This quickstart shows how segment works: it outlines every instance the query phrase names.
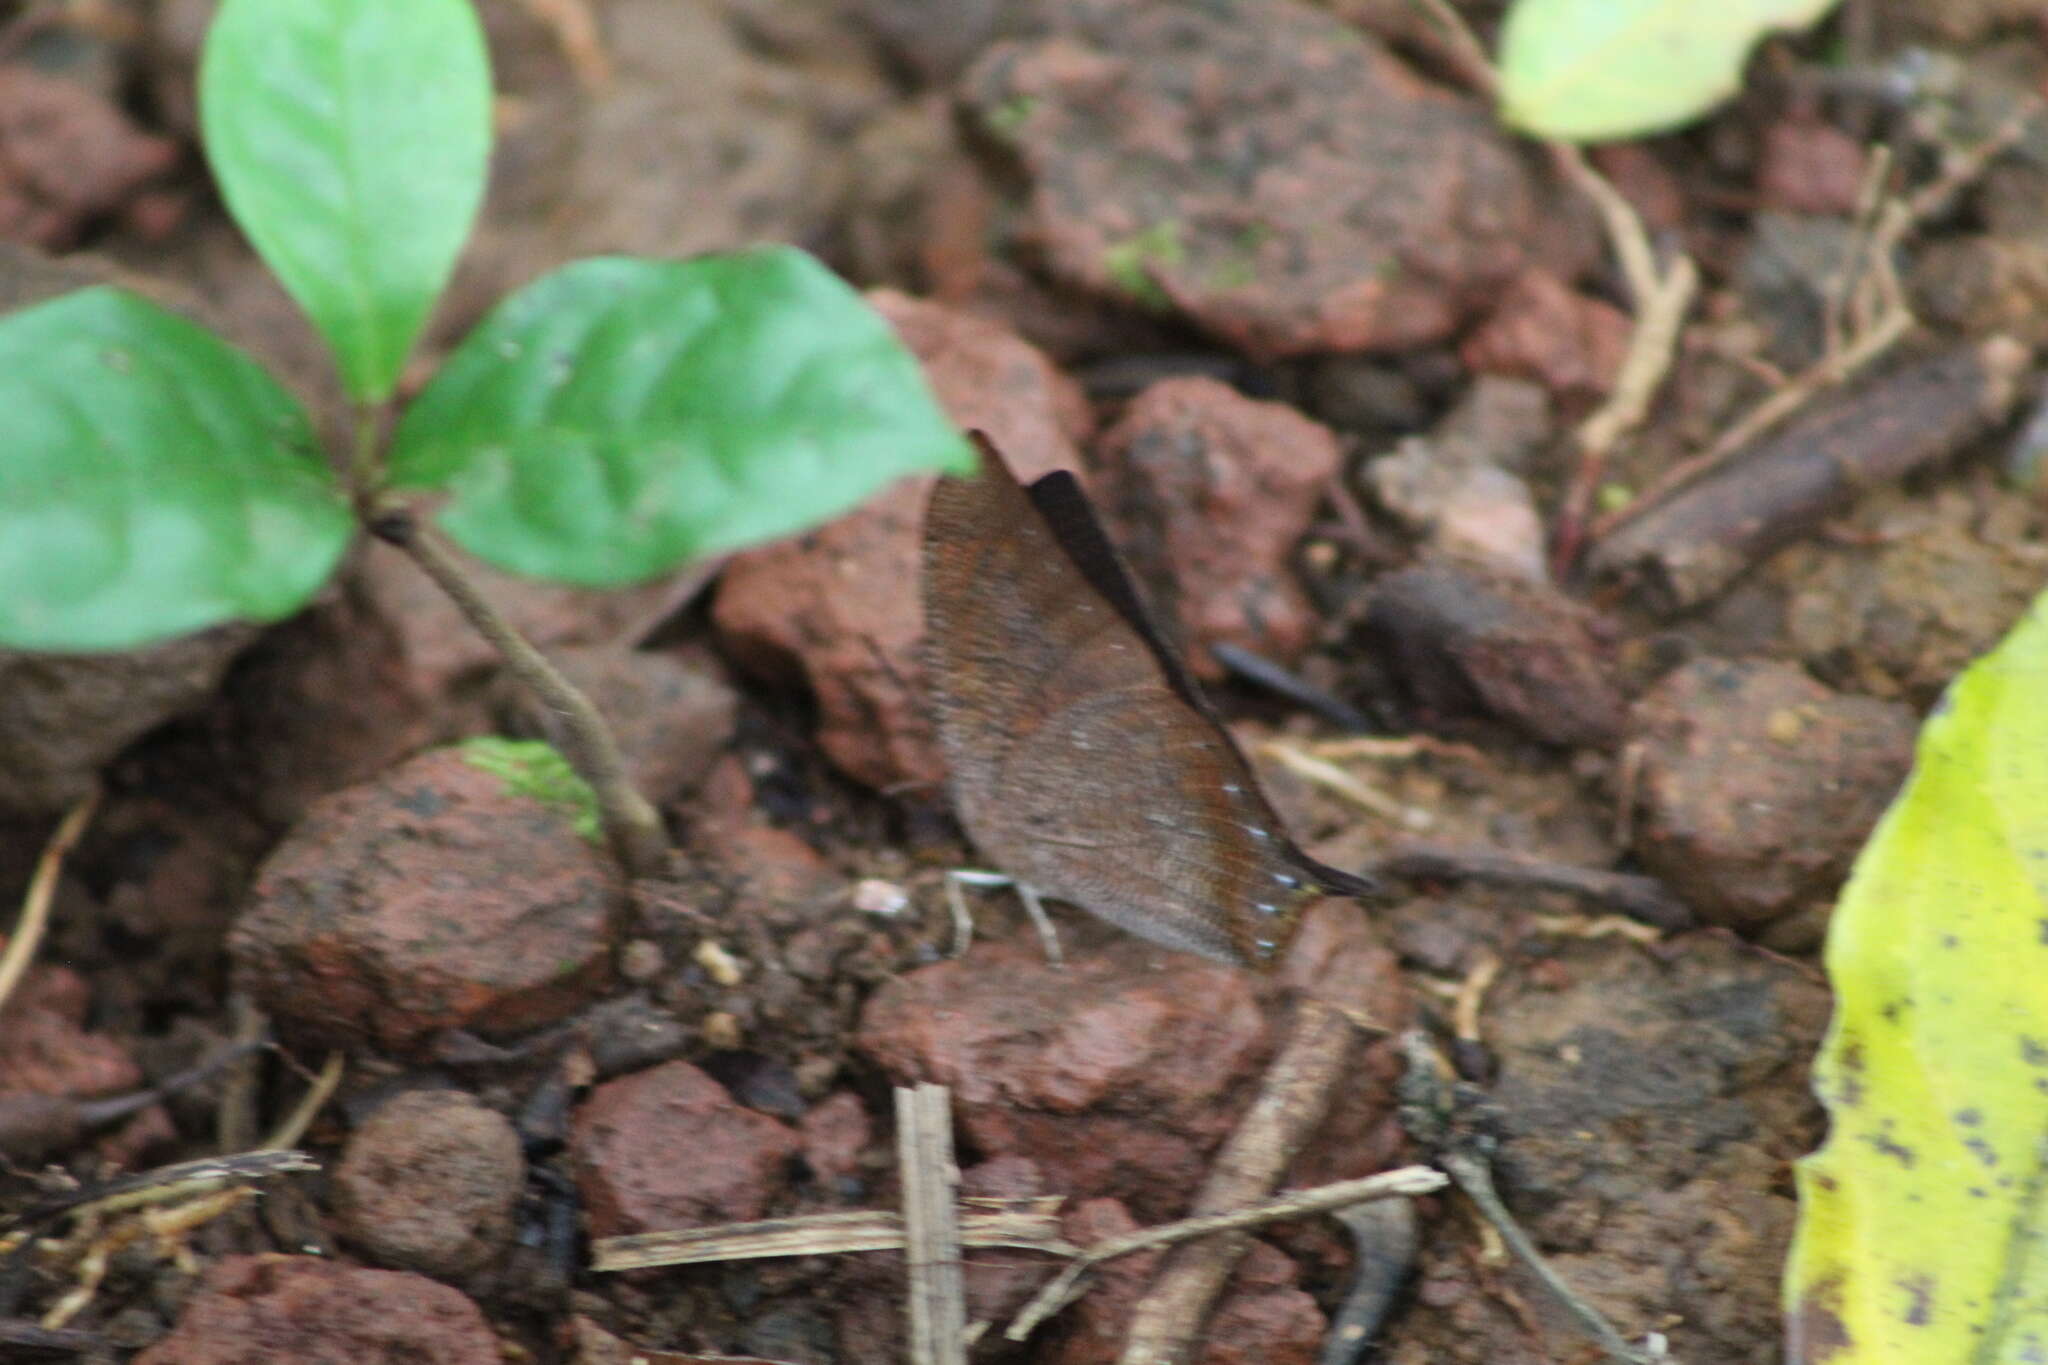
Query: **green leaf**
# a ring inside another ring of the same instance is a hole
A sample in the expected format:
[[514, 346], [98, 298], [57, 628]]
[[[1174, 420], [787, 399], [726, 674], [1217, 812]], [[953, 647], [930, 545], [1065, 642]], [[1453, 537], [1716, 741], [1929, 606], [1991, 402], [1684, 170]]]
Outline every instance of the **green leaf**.
[[683, 560], [788, 534], [848, 509], [899, 476], [931, 468], [972, 469], [973, 453], [938, 408], [913, 357], [857, 293], [804, 252], [777, 246], [678, 262], [603, 257], [575, 263], [535, 282], [500, 306], [461, 346], [406, 414], [393, 438], [393, 485], [449, 489], [440, 522], [471, 553], [511, 571], [586, 586], [615, 586], [663, 573]]
[[1581, 142], [1609, 140], [1661, 131], [1689, 122], [1739, 88], [1744, 64], [1753, 45], [1772, 31], [1807, 26], [1832, 7], [1836, 0], [1608, 0], [1515, 0], [1504, 20], [1499, 55], [1499, 111], [1504, 122], [1534, 136]]
[[1862, 851], [1831, 924], [1826, 964], [1838, 1001], [1814, 1078], [1833, 1123], [1826, 1145], [1799, 1165], [1800, 1220], [1786, 1276], [1789, 1360], [1847, 1365], [1865, 1362], [2014, 1362], [2037, 1359], [2048, 1330], [2048, 918], [2048, 596], [2041, 598], [1998, 648], [1966, 670], [1922, 730], [1913, 775]]
[[237, 618], [276, 620], [303, 605], [325, 580], [353, 531], [352, 515], [297, 403], [252, 360], [198, 326], [123, 291], [101, 287], [73, 293], [0, 319], [0, 411], [6, 414], [0, 474], [0, 644], [68, 652], [123, 649]]
[[499, 778], [507, 791], [533, 800], [568, 816], [575, 832], [589, 843], [602, 843], [602, 831], [598, 801], [590, 785], [574, 771], [566, 758], [545, 742], [479, 735], [460, 742], [456, 747], [469, 765]]
[[207, 39], [200, 69], [200, 114], [206, 150], [228, 207], [254, 247], [325, 336], [352, 397], [369, 403], [387, 398], [467, 235], [483, 195], [490, 141], [491, 78], [481, 28], [468, 0], [224, 0]]

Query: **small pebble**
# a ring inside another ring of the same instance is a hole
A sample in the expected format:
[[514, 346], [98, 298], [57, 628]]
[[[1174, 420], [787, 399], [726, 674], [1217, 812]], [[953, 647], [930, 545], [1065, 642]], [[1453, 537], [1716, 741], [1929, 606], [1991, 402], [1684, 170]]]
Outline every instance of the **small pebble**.
[[736, 1017], [728, 1012], [716, 1011], [705, 1016], [702, 1026], [703, 1037], [706, 1043], [715, 1048], [734, 1049], [739, 1047], [743, 1037], [741, 1027]]
[[714, 940], [707, 939], [700, 943], [694, 953], [694, 959], [709, 975], [716, 984], [726, 987], [737, 986], [743, 978], [741, 964], [721, 945]]
[[437, 1276], [454, 1277], [474, 1271], [496, 1257], [508, 1244], [526, 1173], [518, 1135], [509, 1121], [466, 1094], [453, 1091], [411, 1091], [387, 1101], [351, 1136], [334, 1178], [343, 1234], [376, 1261]]
[[639, 984], [644, 984], [662, 975], [666, 967], [666, 960], [658, 944], [646, 939], [637, 939], [626, 944], [621, 953], [619, 967], [622, 976], [629, 981]]
[[1782, 708], [1770, 712], [1766, 722], [1766, 732], [1770, 739], [1779, 744], [1791, 744], [1799, 739], [1805, 728], [1802, 718], [1796, 710]]
[[858, 910], [864, 913], [893, 917], [902, 913], [910, 904], [910, 897], [900, 885], [882, 879], [866, 878], [856, 883], [852, 893], [852, 904]]

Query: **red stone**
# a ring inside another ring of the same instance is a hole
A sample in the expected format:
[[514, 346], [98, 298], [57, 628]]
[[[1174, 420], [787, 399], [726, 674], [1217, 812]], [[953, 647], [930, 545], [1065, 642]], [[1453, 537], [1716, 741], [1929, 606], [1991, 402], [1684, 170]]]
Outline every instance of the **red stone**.
[[1163, 380], [1141, 392], [1098, 443], [1097, 505], [1103, 508], [1161, 614], [1178, 627], [1186, 660], [1197, 676], [1213, 681], [1226, 675], [1208, 648], [1217, 643], [1232, 644], [1283, 663], [1293, 661], [1313, 640], [1320, 621], [1298, 580], [1290, 559], [1340, 465], [1339, 444], [1331, 431], [1283, 404], [1256, 401], [1211, 378]]
[[394, 1365], [502, 1365], [498, 1340], [475, 1304], [454, 1289], [414, 1273], [363, 1269], [314, 1258], [270, 1254], [227, 1257], [209, 1268], [171, 1333], [135, 1357], [133, 1365]]
[[802, 1138], [786, 1124], [739, 1106], [717, 1082], [687, 1062], [675, 1061], [600, 1085], [574, 1115], [570, 1145], [579, 1189], [596, 1237], [761, 1218], [787, 1184], [790, 1162], [803, 1148]]
[[228, 944], [238, 979], [290, 1034], [324, 1045], [412, 1050], [438, 1031], [460, 1027], [485, 1034], [516, 1032], [561, 1018], [595, 997], [610, 975], [609, 947], [620, 899], [608, 852], [575, 831], [569, 815], [474, 765], [456, 749], [432, 751], [375, 780], [320, 799], [266, 862]]

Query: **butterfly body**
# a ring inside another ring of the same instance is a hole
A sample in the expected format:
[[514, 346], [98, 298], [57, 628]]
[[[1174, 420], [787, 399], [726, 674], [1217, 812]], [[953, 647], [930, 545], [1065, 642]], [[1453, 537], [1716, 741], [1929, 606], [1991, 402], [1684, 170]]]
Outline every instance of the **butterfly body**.
[[973, 480], [940, 480], [927, 511], [923, 564], [928, 674], [957, 814], [975, 844], [1008, 875], [1153, 942], [1237, 964], [1266, 965], [1285, 948], [1303, 906], [1323, 889], [1361, 895], [1367, 882], [1312, 860], [1292, 843], [1252, 772], [1178, 657], [1156, 629], [1072, 475], [1058, 471], [1024, 488], [984, 440], [982, 475]]

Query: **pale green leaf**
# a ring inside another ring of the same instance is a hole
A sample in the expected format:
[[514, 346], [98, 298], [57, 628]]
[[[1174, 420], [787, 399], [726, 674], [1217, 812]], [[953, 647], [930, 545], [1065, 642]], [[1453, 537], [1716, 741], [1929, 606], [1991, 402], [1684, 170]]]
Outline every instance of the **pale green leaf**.
[[1667, 130], [1693, 120], [1739, 88], [1743, 66], [1756, 42], [1774, 31], [1806, 27], [1833, 6], [1833, 0], [1515, 0], [1504, 21], [1499, 52], [1499, 102], [1502, 121], [1533, 136], [1583, 142], [1611, 140]]

